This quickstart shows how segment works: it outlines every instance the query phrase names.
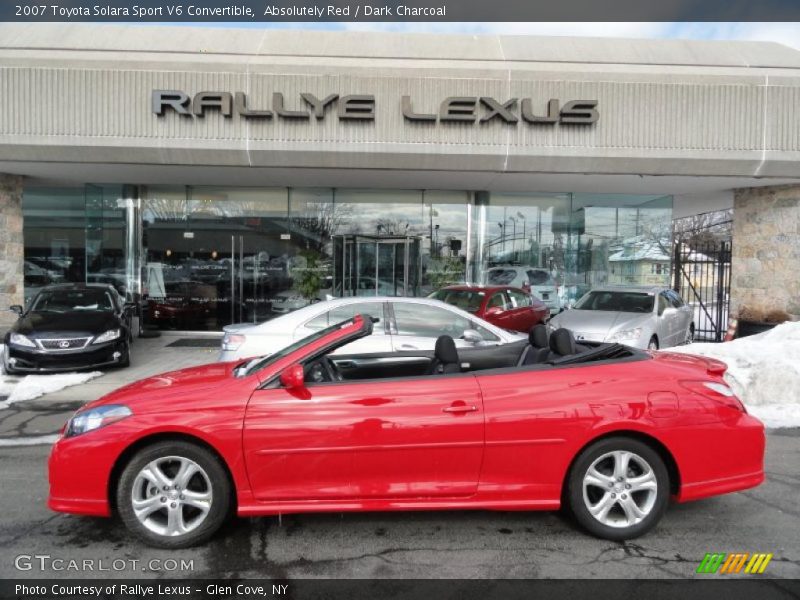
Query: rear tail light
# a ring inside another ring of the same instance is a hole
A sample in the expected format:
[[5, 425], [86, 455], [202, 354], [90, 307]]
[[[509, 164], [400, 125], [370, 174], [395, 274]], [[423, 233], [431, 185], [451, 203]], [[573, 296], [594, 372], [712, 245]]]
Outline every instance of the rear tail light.
[[729, 407], [740, 411], [746, 413], [746, 409], [730, 387], [723, 382], [707, 381], [681, 381], [680, 385], [686, 389], [709, 399], [716, 401]]
[[246, 336], [239, 334], [232, 334], [226, 333], [223, 338], [222, 343], [222, 351], [235, 351], [239, 349], [241, 345], [245, 342]]

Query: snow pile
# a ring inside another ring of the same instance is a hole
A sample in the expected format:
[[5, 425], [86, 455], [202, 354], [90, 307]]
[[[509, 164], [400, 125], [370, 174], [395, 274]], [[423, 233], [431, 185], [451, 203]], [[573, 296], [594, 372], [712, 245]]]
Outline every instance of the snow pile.
[[11, 404], [36, 398], [45, 394], [52, 393], [71, 386], [87, 382], [102, 375], [102, 372], [96, 371], [87, 373], [69, 373], [49, 375], [29, 375], [19, 380], [13, 380], [7, 374], [0, 379], [0, 398], [6, 397], [0, 403], [0, 409], [8, 408]]
[[749, 413], [760, 419], [769, 427], [800, 427], [800, 322], [788, 322], [762, 333], [725, 343], [696, 343], [669, 349], [669, 352], [678, 352], [701, 355], [721, 360], [729, 366], [724, 378], [747, 407]]

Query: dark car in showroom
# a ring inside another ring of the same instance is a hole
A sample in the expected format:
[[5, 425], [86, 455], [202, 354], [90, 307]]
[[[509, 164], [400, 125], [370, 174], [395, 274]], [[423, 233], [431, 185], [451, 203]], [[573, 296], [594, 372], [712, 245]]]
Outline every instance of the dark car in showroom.
[[6, 334], [4, 340], [3, 367], [8, 374], [25, 373], [60, 372], [110, 366], [126, 367], [130, 364], [131, 322], [133, 305], [126, 303], [112, 285], [103, 284], [64, 284], [45, 287], [34, 296], [26, 309], [18, 305], [9, 308], [20, 317]]
[[445, 302], [475, 315], [497, 326], [510, 331], [528, 332], [534, 326], [547, 320], [551, 313], [544, 302], [522, 289], [506, 286], [455, 285], [446, 287], [433, 293], [428, 297]]

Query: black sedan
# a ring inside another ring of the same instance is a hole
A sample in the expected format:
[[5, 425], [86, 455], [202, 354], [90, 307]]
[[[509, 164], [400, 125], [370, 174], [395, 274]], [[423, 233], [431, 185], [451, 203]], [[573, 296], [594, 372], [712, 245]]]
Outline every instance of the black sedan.
[[126, 304], [112, 286], [101, 284], [70, 284], [45, 287], [34, 296], [26, 310], [17, 305], [9, 308], [20, 316], [5, 336], [4, 369], [8, 374], [70, 371], [108, 366], [126, 366], [130, 364], [131, 321], [132, 305]]

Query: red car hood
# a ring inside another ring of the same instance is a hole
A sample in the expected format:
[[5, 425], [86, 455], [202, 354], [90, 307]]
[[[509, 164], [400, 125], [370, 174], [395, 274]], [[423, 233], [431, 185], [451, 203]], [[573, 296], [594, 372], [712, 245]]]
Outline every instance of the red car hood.
[[242, 361], [215, 363], [168, 372], [134, 382], [118, 389], [85, 406], [90, 407], [107, 404], [126, 404], [136, 413], [170, 411], [180, 409], [184, 403], [188, 410], [193, 402], [206, 401], [211, 398], [220, 397], [222, 388], [227, 391], [222, 397], [229, 397], [233, 387], [244, 385], [255, 388], [257, 384], [251, 377], [240, 379], [233, 376], [233, 368]]

